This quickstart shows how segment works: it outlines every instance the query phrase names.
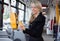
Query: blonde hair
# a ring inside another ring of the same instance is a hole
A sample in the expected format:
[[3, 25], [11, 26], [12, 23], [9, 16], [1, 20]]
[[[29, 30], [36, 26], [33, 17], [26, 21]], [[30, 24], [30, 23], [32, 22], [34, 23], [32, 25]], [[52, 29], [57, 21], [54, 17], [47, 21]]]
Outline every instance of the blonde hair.
[[33, 4], [39, 9], [39, 12], [42, 12], [42, 5], [40, 1], [35, 0], [30, 3]]
[[[32, 4], [33, 3], [39, 10], [39, 12], [42, 12], [42, 6], [40, 2], [35, 0], [30, 3]], [[33, 13], [30, 19], [29, 23], [32, 23], [34, 20], [35, 18]]]
[[35, 18], [33, 14], [32, 13], [29, 23], [32, 23], [33, 22]]

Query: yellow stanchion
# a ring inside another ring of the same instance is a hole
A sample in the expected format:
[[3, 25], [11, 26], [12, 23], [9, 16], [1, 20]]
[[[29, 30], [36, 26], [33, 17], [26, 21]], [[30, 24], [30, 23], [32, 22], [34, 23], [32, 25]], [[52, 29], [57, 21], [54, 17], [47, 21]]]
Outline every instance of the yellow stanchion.
[[59, 22], [59, 11], [58, 4], [56, 4], [56, 19], [57, 25]]

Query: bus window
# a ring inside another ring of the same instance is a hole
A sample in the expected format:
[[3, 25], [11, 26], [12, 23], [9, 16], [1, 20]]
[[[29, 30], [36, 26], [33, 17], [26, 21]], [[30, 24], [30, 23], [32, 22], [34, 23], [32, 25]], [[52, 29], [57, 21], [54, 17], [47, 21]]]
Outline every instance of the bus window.
[[17, 13], [16, 12], [16, 8], [12, 7], [11, 8], [11, 12]]
[[21, 8], [22, 9], [24, 10], [24, 5], [22, 3]]
[[19, 21], [23, 21], [24, 15], [24, 11], [20, 10], [19, 11], [19, 16], [18, 17]]
[[[3, 19], [8, 19], [9, 18], [9, 14], [10, 10], [9, 12], [9, 6], [5, 5], [4, 4], [4, 8]], [[7, 8], [8, 8], [8, 9], [7, 10]], [[8, 12], [7, 13], [7, 11], [8, 11]]]
[[21, 3], [19, 3], [18, 8], [21, 8]]
[[19, 2], [18, 8], [22, 9], [23, 11], [24, 9], [24, 5]]
[[5, 3], [9, 4], [9, 0], [4, 0], [4, 4]]
[[11, 3], [12, 6], [16, 6], [16, 0], [12, 0]]

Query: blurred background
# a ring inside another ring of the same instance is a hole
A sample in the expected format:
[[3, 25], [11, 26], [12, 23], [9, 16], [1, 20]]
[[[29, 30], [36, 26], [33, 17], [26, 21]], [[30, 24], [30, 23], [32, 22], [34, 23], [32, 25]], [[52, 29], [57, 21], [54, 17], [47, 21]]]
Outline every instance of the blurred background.
[[[0, 0], [0, 41], [28, 41], [29, 39], [29, 35], [28, 34], [24, 34], [21, 30], [19, 24], [20, 21], [23, 23], [26, 28], [30, 28], [27, 26], [29, 26], [29, 22], [31, 15], [31, 10], [30, 5], [32, 1], [36, 1], [34, 0]], [[42, 3], [43, 14], [46, 18], [44, 29], [43, 34], [44, 41], [59, 41], [60, 39], [60, 0], [37, 0]], [[56, 25], [54, 25], [54, 20], [56, 20]], [[55, 27], [55, 28], [54, 29], [54, 27]], [[55, 31], [57, 32], [54, 32]]]

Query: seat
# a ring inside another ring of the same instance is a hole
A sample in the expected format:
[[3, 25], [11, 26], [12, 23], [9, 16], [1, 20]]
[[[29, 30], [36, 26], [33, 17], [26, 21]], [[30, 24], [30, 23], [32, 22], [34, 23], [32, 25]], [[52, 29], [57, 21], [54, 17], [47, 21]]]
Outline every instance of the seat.
[[0, 38], [0, 41], [13, 41], [11, 39], [7, 38]]

